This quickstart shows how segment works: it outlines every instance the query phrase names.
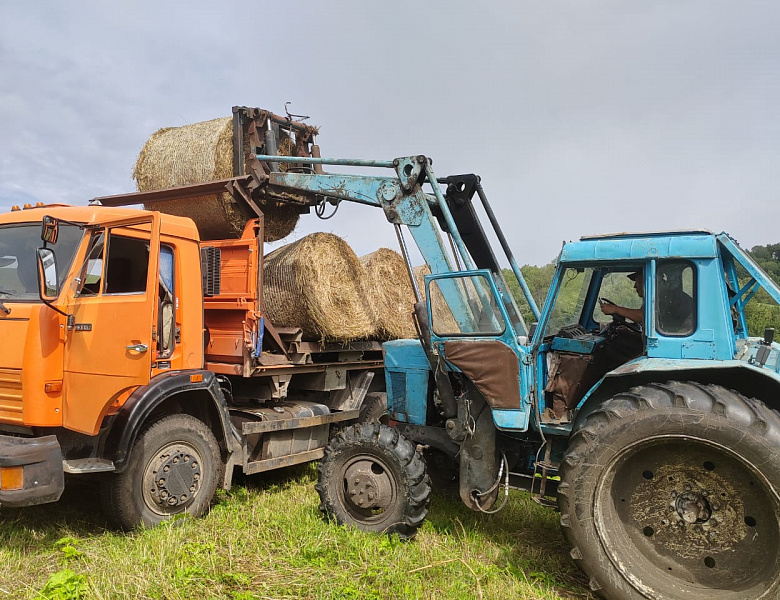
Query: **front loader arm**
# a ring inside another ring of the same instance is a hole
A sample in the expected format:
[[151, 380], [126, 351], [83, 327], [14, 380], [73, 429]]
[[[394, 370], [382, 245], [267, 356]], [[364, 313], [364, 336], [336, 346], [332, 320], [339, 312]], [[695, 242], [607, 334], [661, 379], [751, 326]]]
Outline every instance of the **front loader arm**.
[[[261, 193], [284, 200], [299, 198], [304, 194], [311, 202], [317, 196], [339, 201], [345, 200], [383, 208], [388, 221], [397, 226], [404, 225], [408, 226], [433, 275], [462, 269], [471, 270], [483, 268], [490, 269], [506, 291], [506, 283], [487, 236], [472, 205], [472, 196], [477, 193], [535, 318], [539, 319], [539, 311], [509, 247], [476, 175], [462, 175], [436, 180], [429, 158], [420, 155], [385, 161], [350, 159], [331, 159], [269, 155], [256, 155], [257, 162], [266, 166], [255, 171]], [[363, 175], [326, 174], [321, 171], [322, 164], [342, 166], [395, 169], [396, 177], [375, 177]], [[276, 163], [311, 164], [313, 173], [285, 172], [273, 169]], [[439, 231], [448, 232], [456, 258], [464, 266], [454, 268]], [[431, 186], [433, 194], [423, 193], [421, 186], [426, 182]], [[448, 185], [446, 196], [442, 191], [440, 184]]]
[[[460, 253], [460, 258], [467, 267], [473, 268], [472, 261], [460, 237], [444, 200], [424, 193], [421, 186], [427, 175], [429, 181], [436, 182], [427, 158], [421, 156], [397, 159], [391, 162], [329, 159], [312, 159], [270, 155], [256, 157], [261, 161], [266, 161], [307, 163], [316, 161], [331, 164], [395, 168], [398, 177], [376, 177], [361, 175], [302, 173], [275, 171], [268, 173], [266, 181], [260, 187], [267, 186], [267, 191], [274, 196], [316, 195], [339, 201], [348, 201], [382, 208], [388, 221], [397, 226], [406, 225], [432, 274], [448, 273], [459, 270], [455, 264], [440, 233], [440, 227], [432, 209], [444, 205], [444, 218], [452, 223], [449, 230]], [[467, 299], [452, 281], [445, 280], [440, 283], [440, 288], [455, 319], [466, 327], [474, 318]], [[434, 190], [440, 192], [438, 185], [434, 185]]]

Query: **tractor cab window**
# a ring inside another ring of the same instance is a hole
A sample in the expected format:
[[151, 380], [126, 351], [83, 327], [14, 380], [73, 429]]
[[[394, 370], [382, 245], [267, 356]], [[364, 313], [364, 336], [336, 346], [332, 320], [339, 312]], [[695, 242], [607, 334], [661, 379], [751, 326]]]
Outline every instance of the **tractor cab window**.
[[603, 275], [597, 296], [600, 301], [595, 302], [592, 318], [594, 322], [603, 325], [609, 323], [613, 317], [604, 313], [601, 307], [608, 303], [640, 311], [644, 305], [643, 298], [639, 294], [636, 288], [635, 278], [643, 275], [642, 271], [635, 271], [630, 272], [622, 271], [607, 272]]
[[670, 336], [685, 336], [690, 335], [694, 332], [696, 319], [695, 287], [695, 268], [689, 261], [659, 261], [656, 273], [656, 310], [657, 328], [659, 333]]
[[545, 337], [553, 336], [564, 327], [579, 325], [587, 293], [595, 271], [591, 268], [567, 268], [564, 272], [551, 314], [545, 330]]
[[563, 272], [550, 319], [545, 330], [545, 353], [541, 355], [546, 373], [546, 381], [543, 390], [546, 410], [542, 416], [542, 422], [561, 423], [568, 422], [578, 404], [588, 392], [605, 374], [641, 354], [644, 349], [644, 340], [641, 326], [643, 315], [644, 272], [640, 266], [622, 266], [613, 268], [568, 268]]
[[447, 278], [431, 281], [429, 286], [432, 324], [433, 331], [437, 336], [466, 335], [501, 335], [505, 329], [505, 323], [488, 281], [484, 276], [465, 276], [467, 277]]

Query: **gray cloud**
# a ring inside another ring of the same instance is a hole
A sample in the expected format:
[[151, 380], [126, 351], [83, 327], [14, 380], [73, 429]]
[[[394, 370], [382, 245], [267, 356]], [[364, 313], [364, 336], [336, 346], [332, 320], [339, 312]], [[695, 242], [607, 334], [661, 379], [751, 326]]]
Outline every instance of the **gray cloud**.
[[[701, 2], [451, 2], [374, 4], [365, 2], [207, 3], [169, 4], [100, 2], [4, 4], [0, 8], [0, 134], [5, 145], [0, 156], [0, 210], [25, 201], [84, 203], [93, 196], [132, 191], [131, 168], [144, 141], [155, 129], [229, 115], [231, 105], [258, 105], [280, 112], [287, 101], [322, 127], [320, 141], [325, 155], [382, 159], [421, 152], [432, 156], [437, 174], [478, 172], [520, 262], [539, 264], [552, 260], [562, 241], [597, 232], [701, 227], [732, 232], [745, 246], [777, 242], [780, 105], [780, 10], [774, 2]], [[360, 254], [396, 242], [380, 212], [345, 205], [333, 221], [306, 220], [297, 235], [326, 229], [346, 238]]]

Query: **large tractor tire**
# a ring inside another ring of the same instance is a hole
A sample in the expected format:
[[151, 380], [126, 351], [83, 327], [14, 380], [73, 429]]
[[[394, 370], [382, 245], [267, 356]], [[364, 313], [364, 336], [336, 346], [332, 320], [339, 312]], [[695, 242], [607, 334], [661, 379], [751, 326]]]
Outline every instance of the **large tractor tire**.
[[399, 434], [397, 430], [377, 423], [353, 425], [340, 432], [332, 441], [318, 467], [319, 478], [316, 487], [321, 500], [320, 510], [340, 524], [352, 526], [364, 531], [379, 533], [396, 533], [404, 539], [413, 537], [427, 514], [431, 489], [425, 463], [414, 444]]
[[560, 471], [561, 481], [558, 488], [562, 530], [572, 547], [571, 556], [590, 579], [590, 588], [609, 600], [667, 599], [708, 600], [776, 599], [780, 594], [780, 416], [759, 402], [718, 386], [674, 381], [663, 384], [650, 384], [616, 395], [588, 416], [573, 434]]
[[128, 530], [141, 526], [154, 526], [183, 512], [196, 517], [202, 515], [209, 507], [224, 469], [218, 444], [211, 430], [201, 421], [189, 415], [177, 414], [164, 417], [149, 424], [142, 430], [134, 444], [124, 473], [104, 477], [101, 488], [101, 502], [104, 513], [119, 528]]
[[381, 417], [387, 412], [387, 401], [385, 393], [368, 392], [361, 405], [358, 421], [360, 423], [367, 423], [380, 422]]

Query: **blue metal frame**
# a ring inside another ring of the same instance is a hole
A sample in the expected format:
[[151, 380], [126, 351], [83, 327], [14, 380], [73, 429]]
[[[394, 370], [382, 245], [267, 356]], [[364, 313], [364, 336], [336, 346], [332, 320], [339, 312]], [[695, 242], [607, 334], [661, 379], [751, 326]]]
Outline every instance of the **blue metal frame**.
[[[520, 365], [520, 388], [523, 405], [520, 410], [493, 410], [494, 423], [501, 429], [523, 431], [528, 428], [534, 389], [539, 396], [539, 410], [545, 408], [541, 390], [545, 387], [547, 346], [542, 344], [542, 338], [560, 288], [563, 269], [574, 266], [610, 268], [643, 265], [645, 273], [645, 303], [646, 354], [619, 369], [628, 369], [624, 375], [640, 370], [689, 368], [691, 362], [703, 368], [719, 368], [734, 360], [741, 340], [748, 336], [743, 307], [761, 286], [780, 304], [780, 290], [750, 257], [727, 235], [696, 231], [590, 237], [565, 245], [558, 258], [556, 274], [540, 313], [510, 251], [504, 248], [524, 295], [539, 323], [530, 346], [521, 344], [502, 298], [501, 289], [489, 270], [477, 270], [459, 232], [429, 160], [423, 156], [402, 157], [389, 161], [287, 157], [257, 155], [257, 159], [271, 163], [323, 164], [395, 169], [395, 177], [278, 172], [268, 174], [268, 185], [290, 190], [299, 190], [382, 208], [389, 222], [407, 227], [431, 271], [424, 281], [428, 291], [431, 281], [436, 280], [455, 319], [464, 326], [471, 320], [471, 307], [453, 280], [460, 277], [485, 276], [506, 326], [500, 334], [467, 336], [477, 340], [500, 340], [514, 350]], [[694, 332], [687, 336], [664, 336], [657, 331], [655, 310], [656, 270], [660, 261], [687, 259], [695, 266], [697, 281], [697, 322]], [[594, 279], [583, 309], [592, 311], [600, 282]], [[738, 286], [736, 263], [745, 268], [752, 278], [745, 286]], [[571, 426], [542, 426], [544, 432], [565, 435]], [[431, 343], [441, 351], [442, 341], [459, 336], [439, 336], [431, 332]], [[451, 236], [452, 251], [447, 247], [436, 212]], [[480, 189], [480, 194], [494, 228], [501, 237], [495, 218]], [[776, 373], [780, 368], [780, 359], [768, 365]], [[600, 382], [584, 397], [583, 402], [599, 389]], [[430, 184], [432, 193], [424, 193], [422, 183]], [[731, 321], [732, 307], [736, 314], [736, 328]], [[735, 293], [730, 297], [727, 283]], [[429, 292], [428, 315], [431, 319]]]
[[[475, 267], [454, 221], [429, 159], [421, 155], [397, 158], [391, 161], [277, 156], [273, 155], [255, 155], [258, 160], [273, 163], [313, 164], [381, 168], [393, 168], [396, 172], [396, 177], [336, 174], [296, 173], [274, 171], [268, 174], [268, 184], [291, 190], [300, 190], [335, 198], [383, 208], [389, 223], [407, 226], [432, 273], [457, 272], [457, 261], [453, 261], [441, 237], [438, 224], [430, 209], [434, 207], [440, 210], [462, 263], [468, 270]], [[510, 256], [509, 261], [532, 311], [538, 315], [535, 302], [514, 259]], [[433, 194], [423, 193], [421, 183], [427, 183], [432, 188]], [[491, 210], [480, 188], [480, 197], [487, 210]], [[497, 224], [492, 221], [495, 229]]]
[[[488, 270], [480, 269], [446, 274], [430, 275], [425, 276], [426, 296], [429, 302], [427, 307], [429, 323], [432, 323], [430, 284], [433, 281], [440, 281], [481, 276], [485, 278], [493, 295], [493, 302], [498, 308], [504, 321], [502, 332], [494, 335], [483, 334], [448, 336], [437, 335], [431, 327], [431, 343], [439, 352], [443, 352], [443, 343], [451, 338], [460, 340], [467, 338], [477, 341], [497, 340], [503, 342], [516, 354], [520, 368], [518, 383], [522, 405], [520, 409], [492, 409], [493, 420], [496, 427], [503, 430], [524, 431], [529, 427], [532, 400], [530, 392], [531, 373], [529, 355], [530, 347], [519, 343], [509, 315], [505, 305], [501, 300], [501, 296], [492, 273]], [[460, 372], [457, 367], [448, 362], [448, 369], [454, 372]]]
[[[748, 367], [780, 382], [780, 344], [772, 344], [773, 351], [763, 370], [752, 363], [759, 343], [755, 340], [747, 342], [747, 328], [744, 317], [744, 306], [761, 286], [780, 304], [780, 290], [767, 274], [726, 234], [713, 235], [702, 232], [667, 233], [589, 238], [565, 245], [558, 259], [556, 272], [542, 311], [542, 317], [532, 342], [534, 353], [536, 388], [542, 390], [546, 382], [546, 353], [552, 348], [542, 343], [545, 328], [555, 305], [565, 269], [581, 267], [610, 269], [626, 265], [644, 264], [645, 282], [645, 309], [646, 355], [629, 362], [608, 374], [587, 393], [579, 404], [578, 409], [596, 393], [606, 379], [618, 376], [630, 377], [641, 372], [742, 368]], [[688, 336], [665, 335], [657, 331], [655, 308], [657, 266], [664, 261], [685, 259], [696, 268], [697, 319], [695, 330]], [[593, 276], [582, 312], [590, 312], [602, 278]], [[738, 284], [736, 263], [744, 267], [751, 278], [743, 287]], [[564, 434], [571, 426], [542, 426], [547, 433]], [[732, 306], [738, 317], [736, 330], [731, 318]], [[727, 280], [735, 294], [729, 299]], [[540, 409], [546, 404], [541, 396]]]

